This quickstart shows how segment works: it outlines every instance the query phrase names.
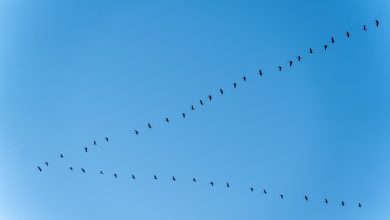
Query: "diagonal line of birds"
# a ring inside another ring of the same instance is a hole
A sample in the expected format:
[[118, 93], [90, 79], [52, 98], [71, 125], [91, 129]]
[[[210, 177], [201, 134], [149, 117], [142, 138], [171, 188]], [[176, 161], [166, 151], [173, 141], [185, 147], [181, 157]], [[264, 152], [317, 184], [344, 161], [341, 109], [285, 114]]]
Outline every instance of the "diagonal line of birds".
[[[277, 66], [275, 70], [278, 72], [282, 72], [287, 68], [292, 68], [295, 63], [299, 63], [303, 60], [303, 55], [298, 55], [293, 59], [289, 60], [285, 66], [281, 65]], [[326, 43], [323, 45], [321, 50], [325, 52], [329, 49], [330, 46], [336, 44], [336, 38], [333, 36], [331, 36], [328, 43]], [[188, 110], [181, 113], [179, 118], [186, 119], [190, 113], [187, 112], [189, 111], [194, 113], [197, 109], [196, 105], [191, 105]], [[206, 101], [211, 102], [217, 96], [209, 94], [205, 100], [199, 99], [199, 106], [204, 106], [206, 103]], [[43, 167], [48, 167], [49, 163], [47, 161], [42, 165], [37, 167], [38, 171], [41, 172], [43, 171]], [[369, 26], [365, 24], [361, 26], [360, 32], [361, 31], [365, 32], [369, 30]], [[217, 95], [224, 96], [225, 92], [225, 89], [219, 87]], [[147, 122], [145, 128], [149, 130], [155, 128], [151, 122]], [[351, 31], [345, 31], [344, 38], [348, 39], [352, 37]], [[138, 128], [133, 130], [135, 136], [141, 135], [141, 129]], [[380, 25], [380, 21], [376, 19], [374, 22], [373, 27], [378, 28]], [[307, 52], [310, 56], [316, 51], [310, 46]], [[260, 67], [256, 75], [261, 78], [264, 73]], [[238, 89], [238, 82], [232, 82], [232, 89]], [[248, 80], [247, 76], [243, 75], [241, 79], [244, 84]], [[165, 117], [164, 121], [169, 124], [171, 121], [170, 117]], [[81, 148], [85, 153], [89, 152], [90, 148], [86, 147]], [[108, 143], [112, 139], [109, 137], [105, 137], [104, 141]], [[279, 194], [280, 199], [285, 199], [285, 194]], [[304, 201], [309, 201], [309, 197], [306, 195], [304, 195]], [[84, 168], [80, 168], [81, 173], [86, 173], [86, 170]], [[93, 146], [97, 146], [98, 144], [96, 140], [93, 140]], [[214, 182], [210, 181], [208, 184], [212, 187], [214, 187]], [[343, 201], [339, 204], [343, 207], [347, 204]], [[118, 179], [118, 174], [114, 172], [113, 177]], [[323, 203], [328, 204], [329, 202], [327, 198], [325, 198]], [[132, 180], [137, 180], [133, 173], [131, 176]], [[158, 179], [157, 175], [153, 175], [153, 179], [157, 181]], [[267, 189], [262, 189], [263, 194], [267, 194]], [[64, 159], [64, 155], [62, 153], [58, 156], [62, 159]], [[254, 193], [254, 188], [250, 186], [249, 190]], [[72, 166], [68, 168], [70, 171], [74, 171], [74, 168]], [[197, 179], [193, 177], [192, 182], [197, 183]], [[358, 203], [356, 207], [362, 207], [362, 203]], [[171, 181], [176, 181], [175, 175], [173, 176]], [[230, 185], [227, 181], [226, 188], [230, 188]], [[103, 171], [101, 171], [97, 174], [104, 175]]]

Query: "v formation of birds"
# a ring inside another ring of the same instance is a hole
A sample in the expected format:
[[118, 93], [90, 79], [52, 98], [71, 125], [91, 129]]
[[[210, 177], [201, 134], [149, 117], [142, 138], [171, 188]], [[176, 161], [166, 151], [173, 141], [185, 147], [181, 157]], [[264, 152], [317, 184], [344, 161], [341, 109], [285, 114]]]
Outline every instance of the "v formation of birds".
[[[303, 59], [303, 55], [299, 55], [294, 59], [288, 61], [287, 67], [292, 67], [295, 59], [298, 63]], [[44, 170], [44, 167], [49, 167], [49, 162], [45, 161], [43, 166], [37, 166], [38, 171], [41, 172]], [[336, 40], [334, 36], [330, 36], [330, 44], [335, 44]], [[225, 92], [221, 87], [218, 91], [219, 96], [223, 96]], [[210, 103], [214, 97], [210, 93], [206, 98]], [[181, 118], [185, 119], [189, 113], [183, 112], [180, 114]], [[284, 66], [280, 65], [276, 67], [279, 72], [281, 72], [284, 70]], [[350, 32], [346, 31], [344, 36], [348, 39], [352, 36]], [[134, 134], [138, 135], [142, 134], [140, 129], [134, 129]], [[263, 72], [260, 68], [257, 73], [258, 77], [263, 77]], [[374, 27], [378, 28], [380, 24], [379, 20], [375, 20]], [[329, 47], [328, 44], [323, 44], [323, 51], [327, 51]], [[152, 129], [153, 127], [151, 122], [148, 122], [146, 128], [147, 129]], [[368, 25], [363, 25], [361, 31], [368, 31]], [[251, 185], [248, 189], [251, 193], [255, 192], [255, 188]], [[326, 205], [331, 202], [325, 197], [322, 202]], [[239, 86], [237, 82], [233, 82], [232, 85], [233, 89], [235, 89]], [[308, 50], [308, 54], [314, 54], [314, 49], [310, 47]], [[309, 201], [309, 196], [304, 194], [303, 200], [307, 202]], [[347, 206], [345, 201], [340, 201], [339, 203], [341, 207]], [[153, 179], [158, 182], [159, 179], [157, 174], [153, 174]], [[113, 172], [112, 176], [116, 179], [119, 178], [119, 174]], [[171, 123], [171, 118], [165, 117], [165, 123]], [[261, 189], [262, 194], [267, 195], [268, 192], [267, 189]], [[283, 194], [279, 194], [278, 197], [283, 200], [287, 197]], [[208, 184], [212, 187], [216, 186], [215, 185], [214, 181], [209, 181]], [[230, 188], [232, 186], [227, 182], [223, 184], [226, 188]], [[206, 102], [200, 98], [199, 104], [203, 106]], [[194, 111], [196, 110], [195, 105], [191, 105], [189, 110]], [[88, 153], [89, 147], [83, 147], [83, 152]], [[247, 76], [242, 76], [242, 82], [247, 82]], [[104, 172], [101, 170], [95, 173], [99, 175], [104, 175]], [[135, 174], [131, 174], [130, 177], [132, 180], [136, 180]], [[194, 176], [191, 181], [194, 183], [198, 183], [198, 181]], [[104, 138], [104, 139], [107, 144], [110, 140], [109, 136]], [[85, 168], [80, 168], [80, 172], [85, 173], [87, 172]], [[362, 202], [358, 202], [355, 207], [362, 207]], [[172, 176], [171, 181], [177, 182], [177, 180], [175, 176]], [[60, 152], [59, 157], [64, 160], [64, 155]], [[98, 144], [96, 140], [93, 140], [93, 146]], [[70, 171], [74, 171], [74, 169], [71, 165], [69, 168]]]

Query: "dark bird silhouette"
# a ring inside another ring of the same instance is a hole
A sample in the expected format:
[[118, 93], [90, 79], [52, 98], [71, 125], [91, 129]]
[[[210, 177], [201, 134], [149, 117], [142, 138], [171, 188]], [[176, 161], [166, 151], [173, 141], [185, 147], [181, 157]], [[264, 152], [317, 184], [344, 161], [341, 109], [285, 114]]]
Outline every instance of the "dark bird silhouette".
[[84, 168], [81, 168], [81, 170], [84, 174], [86, 172]]
[[48, 162], [46, 160], [45, 165], [48, 166]]
[[267, 192], [264, 188], [263, 190], [263, 193], [266, 194], [267, 194]]
[[331, 37], [331, 43], [334, 44], [335, 42], [335, 41], [334, 37]]
[[63, 154], [60, 154], [60, 157], [63, 158]]
[[105, 137], [106, 142], [109, 142], [109, 138], [107, 137]]
[[208, 97], [210, 102], [212, 100], [212, 96], [210, 95]]
[[366, 31], [367, 30], [366, 25], [363, 25], [363, 30]]
[[278, 66], [279, 71], [283, 70], [282, 69], [282, 66]]
[[186, 114], [184, 113], [182, 113], [182, 117], [185, 118], [186, 116]]
[[228, 182], [226, 184], [227, 189], [228, 188], [230, 187], [230, 186]]
[[196, 183], [196, 179], [194, 178], [191, 180], [195, 183]]
[[214, 182], [212, 181], [210, 183], [212, 187], [214, 184]]
[[233, 83], [233, 87], [236, 88], [237, 86], [237, 84], [235, 83]]
[[172, 180], [175, 181], [176, 181], [176, 180], [175, 176], [172, 176]]
[[348, 39], [350, 36], [350, 34], [347, 30], [346, 35]]
[[168, 124], [170, 122], [167, 116], [165, 119], [165, 120]]
[[117, 174], [115, 173], [113, 174], [115, 178], [117, 178]]
[[203, 101], [201, 100], [200, 99], [200, 104], [203, 105]]
[[298, 61], [301, 61], [301, 56], [297, 56]]
[[327, 205], [328, 203], [328, 201], [325, 197], [325, 200], [324, 200]]
[[132, 178], [134, 181], [136, 177], [132, 174]]
[[73, 167], [69, 167], [70, 170], [73, 171]]
[[254, 190], [254, 188], [252, 187], [250, 187], [250, 191], [253, 192]]
[[139, 135], [139, 131], [138, 130], [134, 130], [135, 134], [138, 135]]
[[221, 88], [220, 90], [220, 94], [223, 95], [224, 93], [224, 92]]
[[375, 23], [378, 28], [380, 22], [377, 20], [375, 20]]
[[96, 141], [94, 139], [93, 144], [96, 145], [97, 145]]
[[309, 48], [309, 53], [312, 54], [313, 53], [313, 49], [311, 48]]
[[150, 123], [148, 123], [148, 126], [151, 130], [152, 127]]
[[42, 169], [40, 166], [37, 166], [38, 169], [41, 173]]
[[289, 63], [290, 68], [291, 67], [293, 63], [294, 62], [290, 60]]
[[84, 147], [85, 152], [88, 152], [88, 148], [86, 147]]
[[259, 69], [259, 75], [262, 76], [263, 74], [261, 69]]
[[361, 203], [358, 203], [358, 207], [361, 208], [362, 207]]
[[242, 77], [243, 81], [246, 81], [247, 77], [246, 79], [246, 76], [244, 76]]
[[342, 200], [341, 204], [344, 208], [345, 205], [344, 200], [343, 202]]
[[328, 46], [325, 44], [324, 47], [325, 52], [326, 51]]
[[304, 197], [307, 202], [308, 200], [308, 198], [306, 194], [305, 197]]
[[191, 110], [195, 110], [194, 106], [192, 104], [191, 106]]
[[103, 175], [103, 171], [100, 171], [100, 174]]
[[282, 195], [281, 193], [280, 198], [283, 199], [284, 197], [283, 193]]
[[154, 179], [157, 180], [158, 179], [156, 175], [154, 175]]

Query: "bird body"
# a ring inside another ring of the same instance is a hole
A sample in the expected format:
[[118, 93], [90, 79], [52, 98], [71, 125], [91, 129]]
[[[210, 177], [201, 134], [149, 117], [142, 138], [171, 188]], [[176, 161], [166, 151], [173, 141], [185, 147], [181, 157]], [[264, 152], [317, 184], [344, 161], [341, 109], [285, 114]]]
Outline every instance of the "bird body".
[[311, 48], [309, 48], [309, 53], [312, 54], [313, 53], [313, 49]]
[[301, 61], [301, 56], [297, 56], [298, 61]]
[[254, 188], [252, 187], [250, 187], [250, 191], [253, 192], [254, 190]]
[[200, 104], [203, 105], [203, 101], [201, 100], [200, 99]]
[[191, 110], [195, 110], [194, 106], [192, 104], [191, 106]]
[[48, 162], [46, 160], [45, 165], [48, 166]]
[[305, 194], [305, 197], [304, 197], [307, 202], [308, 200], [308, 198]]
[[185, 118], [186, 116], [186, 114], [184, 113], [182, 113], [182, 117]]
[[376, 27], [378, 27], [380, 22], [377, 20], [375, 20]]
[[267, 192], [264, 188], [263, 190], [263, 193], [266, 194], [267, 194]]
[[211, 180], [210, 185], [213, 186], [214, 184], [213, 180], [212, 182]]
[[367, 30], [366, 25], [363, 25], [363, 30], [366, 31]]
[[331, 37], [331, 43], [334, 44], [335, 42], [335, 41], [334, 37]]
[[247, 77], [246, 79], [246, 76], [241, 77], [243, 78], [243, 81], [246, 81]]
[[347, 30], [346, 35], [348, 39], [350, 36], [350, 34]]
[[63, 154], [60, 154], [60, 157], [63, 158]]
[[195, 183], [196, 183], [196, 179], [194, 178], [191, 180]]
[[107, 137], [105, 137], [107, 143], [108, 141], [109, 143], [109, 138]]
[[220, 94], [223, 95], [224, 93], [224, 92], [221, 88], [220, 90]]
[[262, 76], [263, 74], [261, 69], [259, 69], [259, 75]]
[[42, 169], [40, 166], [37, 166], [38, 169], [41, 173]]
[[228, 182], [226, 184], [227, 189], [228, 188], [230, 187], [230, 186]]
[[344, 200], [343, 202], [342, 200], [341, 204], [344, 208], [345, 205]]
[[283, 199], [284, 197], [283, 193], [282, 195], [281, 193], [280, 198]]
[[278, 66], [279, 71], [283, 70], [282, 69], [282, 66]]
[[135, 180], [135, 177], [132, 173], [132, 179]]
[[237, 84], [235, 83], [233, 83], [233, 87], [236, 88], [237, 86]]
[[94, 139], [93, 144], [96, 145], [97, 145], [96, 141]]
[[113, 174], [115, 178], [117, 178], [117, 174], [115, 173]]
[[135, 134], [138, 135], [139, 135], [139, 131], [138, 130], [134, 130]]
[[103, 175], [103, 171], [100, 171], [100, 174]]
[[81, 170], [84, 174], [86, 172], [84, 168], [81, 168]]
[[88, 148], [86, 147], [84, 147], [85, 152], [88, 152]]
[[148, 126], [151, 130], [152, 127], [150, 123], [148, 123]]
[[157, 180], [157, 176], [155, 175], [154, 174], [154, 179]]
[[325, 43], [324, 48], [324, 50], [327, 50], [327, 46], [328, 47]]
[[175, 181], [176, 181], [176, 180], [175, 176], [172, 176], [172, 180]]
[[290, 68], [291, 67], [293, 63], [294, 62], [290, 60], [289, 63]]
[[168, 124], [170, 122], [167, 116], [165, 119], [165, 120]]
[[73, 167], [69, 167], [70, 170], [73, 171]]
[[212, 100], [212, 96], [210, 95], [208, 97], [210, 102]]

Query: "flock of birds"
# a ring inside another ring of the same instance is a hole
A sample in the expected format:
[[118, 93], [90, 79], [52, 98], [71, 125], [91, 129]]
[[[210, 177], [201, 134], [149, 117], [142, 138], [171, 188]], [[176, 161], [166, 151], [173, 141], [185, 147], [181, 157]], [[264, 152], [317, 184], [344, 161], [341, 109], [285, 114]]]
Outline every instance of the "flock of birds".
[[[351, 33], [349, 31], [345, 31], [345, 36], [347, 39], [351, 37]], [[331, 36], [330, 41], [331, 44], [335, 44], [336, 41], [334, 36]], [[302, 55], [298, 55], [295, 60], [299, 63], [302, 59]], [[326, 52], [329, 47], [328, 44], [324, 44], [322, 49]], [[134, 129], [134, 135], [140, 135], [140, 129]], [[378, 28], [380, 24], [379, 20], [375, 20], [374, 26]], [[260, 77], [264, 75], [262, 69], [258, 69], [258, 74]], [[288, 65], [290, 68], [294, 64], [294, 60], [289, 60]], [[212, 101], [214, 97], [211, 94], [207, 96], [208, 101]], [[148, 130], [153, 128], [152, 124], [148, 121], [147, 126]], [[363, 25], [361, 31], [368, 31], [367, 25]], [[187, 113], [182, 111], [181, 116], [183, 118], [187, 118]], [[308, 53], [313, 55], [314, 49], [309, 47]], [[219, 90], [219, 95], [224, 95], [224, 91], [221, 87]], [[37, 166], [38, 171], [41, 172], [43, 171], [43, 166]], [[309, 197], [306, 195], [303, 196], [304, 201], [309, 201]], [[326, 197], [323, 199], [324, 203], [328, 205], [329, 201]], [[282, 71], [284, 67], [279, 65], [277, 68], [278, 71]], [[233, 82], [232, 85], [235, 90], [237, 87], [237, 82]], [[198, 103], [203, 106], [205, 103], [201, 98]], [[211, 180], [208, 184], [212, 187], [216, 184]], [[247, 77], [242, 75], [242, 81], [245, 82], [247, 81]], [[190, 109], [191, 111], [195, 111], [195, 106], [191, 104]], [[279, 194], [280, 199], [285, 199], [285, 194]], [[171, 122], [169, 118], [165, 116], [165, 122], [169, 123]], [[118, 174], [113, 172], [113, 176], [116, 180], [118, 178]], [[155, 173], [152, 178], [157, 181], [159, 179]], [[340, 204], [342, 207], [346, 206], [345, 201], [341, 201]], [[83, 150], [86, 154], [90, 148], [84, 147]], [[108, 137], [104, 137], [105, 142], [109, 142], [110, 138]], [[58, 156], [63, 160], [64, 156], [61, 152]], [[50, 163], [44, 161], [44, 166], [48, 167]], [[266, 189], [262, 189], [263, 195], [268, 193]], [[85, 168], [80, 168], [82, 173], [86, 173]], [[192, 178], [192, 182], [197, 183], [196, 177]], [[96, 146], [98, 141], [94, 140], [92, 145]], [[105, 175], [101, 169], [98, 173], [100, 175]], [[131, 177], [134, 181], [136, 178], [134, 174], [131, 174]], [[255, 190], [252, 186], [248, 189], [252, 192]], [[225, 187], [230, 188], [230, 185], [227, 181]], [[362, 207], [361, 202], [357, 203], [357, 207]], [[172, 175], [172, 181], [176, 181], [176, 177]], [[74, 171], [74, 169], [71, 165], [69, 168], [70, 171]]]

